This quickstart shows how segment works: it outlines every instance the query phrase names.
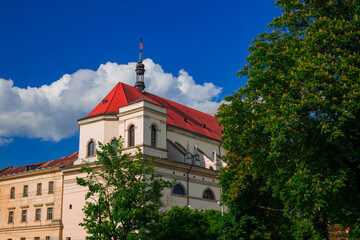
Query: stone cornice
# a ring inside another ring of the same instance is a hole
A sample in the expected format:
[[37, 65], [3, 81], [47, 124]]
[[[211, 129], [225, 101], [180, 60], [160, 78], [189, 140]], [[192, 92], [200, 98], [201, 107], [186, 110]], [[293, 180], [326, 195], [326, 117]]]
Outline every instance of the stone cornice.
[[103, 120], [113, 121], [117, 121], [119, 119], [116, 116], [117, 113], [103, 113], [105, 114], [101, 114], [93, 116], [86, 118], [79, 119], [78, 122], [77, 120], [79, 126], [85, 124], [87, 124]]
[[159, 158], [155, 158], [154, 161], [155, 162], [155, 166], [170, 170], [185, 172], [189, 172], [189, 174], [202, 176], [205, 177], [215, 178], [218, 175], [219, 171], [209, 169], [183, 163]]
[[[158, 167], [170, 170], [177, 171], [185, 172], [194, 175], [198, 175], [204, 177], [212, 178], [215, 179], [219, 172], [220, 171], [200, 167], [179, 162], [172, 161], [167, 159], [158, 158], [154, 157], [155, 168], [156, 167]], [[71, 175], [75, 173], [79, 173], [78, 171], [81, 167], [87, 165], [85, 164], [80, 164], [78, 165], [69, 166], [64, 168], [63, 169], [63, 174], [66, 175]], [[154, 158], [153, 157], [145, 155], [144, 154], [144, 159]], [[91, 166], [95, 166], [94, 162], [88, 164]]]
[[[57, 224], [50, 224], [34, 226], [28, 226], [12, 227], [0, 228], [0, 233], [6, 233], [16, 231], [22, 231], [25, 233], [26, 231], [41, 230], [48, 230], [50, 229], [57, 230], [63, 227], [61, 222]], [[11, 225], [13, 224], [8, 224]]]
[[[150, 112], [163, 117], [166, 118], [168, 117], [168, 115], [164, 113], [158, 111], [154, 109], [150, 108], [146, 106], [138, 106], [138, 107], [118, 113], [117, 116], [118, 117], [126, 116], [130, 114], [141, 112]], [[143, 115], [147, 116], [146, 114]], [[126, 108], [128, 106], [127, 104]]]

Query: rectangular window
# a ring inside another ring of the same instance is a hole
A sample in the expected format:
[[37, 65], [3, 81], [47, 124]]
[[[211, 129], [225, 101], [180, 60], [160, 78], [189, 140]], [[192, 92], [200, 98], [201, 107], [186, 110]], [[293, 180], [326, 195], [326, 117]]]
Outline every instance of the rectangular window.
[[34, 240], [40, 240], [40, 237], [34, 237]]
[[27, 210], [22, 210], [21, 221], [22, 222], [26, 222], [27, 220]]
[[37, 186], [37, 195], [41, 195], [42, 193], [42, 183], [38, 183]]
[[11, 187], [10, 196], [11, 199], [14, 199], [15, 197], [15, 187]]
[[35, 221], [37, 221], [41, 220], [41, 209], [36, 209], [35, 216]]
[[26, 240], [26, 238], [21, 238], [21, 240]]
[[47, 235], [46, 240], [50, 240], [50, 237], [48, 236]]
[[54, 193], [54, 181], [50, 181], [49, 184], [48, 194], [49, 193]]
[[27, 197], [28, 195], [28, 185], [24, 185], [23, 194], [24, 197]]
[[53, 208], [48, 208], [47, 211], [47, 219], [50, 220], [53, 218]]
[[8, 223], [13, 223], [14, 219], [14, 212], [13, 211], [9, 211]]

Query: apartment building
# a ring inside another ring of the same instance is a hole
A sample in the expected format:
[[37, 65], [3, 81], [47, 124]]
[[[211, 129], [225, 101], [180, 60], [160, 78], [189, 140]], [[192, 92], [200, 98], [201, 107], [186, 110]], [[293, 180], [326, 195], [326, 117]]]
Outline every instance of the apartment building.
[[62, 215], [63, 183], [63, 177], [62, 168], [71, 165], [77, 158], [78, 153], [74, 153], [63, 158], [51, 161], [14, 168], [8, 167], [0, 172], [0, 240], [57, 240], [61, 239], [62, 231]]

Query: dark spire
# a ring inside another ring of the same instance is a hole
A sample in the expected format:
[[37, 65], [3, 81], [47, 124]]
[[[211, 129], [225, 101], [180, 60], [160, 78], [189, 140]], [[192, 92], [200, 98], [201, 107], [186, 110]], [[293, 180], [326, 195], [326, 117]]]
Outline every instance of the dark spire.
[[136, 75], [136, 82], [134, 87], [140, 92], [144, 92], [145, 86], [144, 81], [144, 77], [145, 67], [143, 63], [142, 62], [142, 57], [141, 55], [143, 46], [141, 37], [140, 40], [140, 52], [139, 61], [137, 65], [136, 66], [136, 71], [135, 69]]

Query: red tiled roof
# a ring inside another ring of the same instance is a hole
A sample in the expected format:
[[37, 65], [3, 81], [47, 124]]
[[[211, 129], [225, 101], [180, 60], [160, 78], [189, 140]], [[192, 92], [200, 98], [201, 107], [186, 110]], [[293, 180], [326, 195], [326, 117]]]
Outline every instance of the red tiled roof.
[[72, 163], [78, 159], [78, 152], [74, 153], [59, 159], [48, 161], [45, 162], [32, 164], [24, 166], [12, 168], [7, 169], [1, 172], [0, 173], [0, 177], [7, 176], [5, 175], [9, 175], [25, 172], [28, 166], [31, 170], [37, 170], [41, 169], [57, 167], [71, 164]]
[[[182, 105], [160, 97], [147, 92], [141, 93], [135, 88], [126, 84], [119, 82], [111, 91], [95, 108], [90, 114], [81, 119], [83, 119], [103, 114], [119, 113], [119, 107], [127, 105], [141, 98], [145, 98], [167, 109], [167, 116], [168, 114], [167, 122], [168, 124], [200, 134], [215, 139], [220, 140], [222, 128], [218, 125], [218, 121], [215, 117]], [[187, 121], [183, 121], [185, 117]]]

